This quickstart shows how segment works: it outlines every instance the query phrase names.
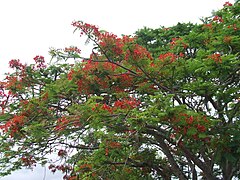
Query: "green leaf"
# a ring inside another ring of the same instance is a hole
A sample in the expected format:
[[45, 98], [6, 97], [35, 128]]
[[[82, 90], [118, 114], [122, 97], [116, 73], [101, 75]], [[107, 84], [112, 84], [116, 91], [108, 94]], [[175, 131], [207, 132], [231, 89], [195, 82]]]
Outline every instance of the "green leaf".
[[192, 127], [190, 127], [187, 131], [187, 135], [191, 136], [196, 134], [198, 132], [196, 128]]

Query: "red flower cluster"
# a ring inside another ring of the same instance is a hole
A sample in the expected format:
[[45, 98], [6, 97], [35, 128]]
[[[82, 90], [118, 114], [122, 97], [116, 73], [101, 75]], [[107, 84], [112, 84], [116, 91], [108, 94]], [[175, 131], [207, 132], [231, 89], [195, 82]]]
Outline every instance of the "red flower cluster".
[[213, 21], [221, 23], [225, 21], [221, 18], [223, 17], [218, 16], [214, 16]]
[[197, 128], [198, 132], [205, 132], [206, 131], [206, 127], [202, 125], [198, 124], [197, 123]]
[[88, 35], [91, 35], [98, 39], [99, 36], [100, 38], [101, 32], [100, 34], [99, 28], [94, 25], [93, 25], [86, 23], [85, 23], [81, 21], [76, 21], [72, 23], [73, 26], [77, 28], [81, 31], [81, 35], [85, 34], [84, 33]]
[[72, 68], [68, 74], [67, 73], [68, 80], [72, 80], [73, 76], [73, 75], [75, 72]]
[[[175, 123], [180, 123], [180, 124], [174, 127], [175, 133], [171, 134], [170, 137], [170, 138], [174, 139], [176, 135], [180, 133], [180, 134], [187, 135], [188, 135], [188, 131], [190, 131], [194, 129], [196, 130], [196, 133], [191, 135], [193, 139], [200, 139], [199, 136], [200, 133], [203, 133], [207, 131], [205, 124], [209, 122], [208, 121], [205, 116], [201, 117], [190, 116], [184, 113], [180, 113], [178, 118], [175, 118], [173, 119]], [[201, 139], [204, 141], [205, 141], [205, 138]], [[186, 124], [183, 122], [184, 120], [186, 123]]]
[[68, 172], [72, 170], [73, 170], [72, 166], [68, 165], [63, 165], [65, 164], [59, 165], [50, 164], [48, 168], [49, 168], [49, 171], [50, 169], [53, 173], [57, 171], [55, 170], [58, 170], [64, 172]]
[[96, 70], [99, 64], [98, 62], [95, 62], [91, 60], [88, 60], [87, 62], [82, 69], [84, 72], [88, 73]]
[[234, 25], [229, 25], [228, 28], [230, 29], [231, 28], [235, 31], [237, 31], [239, 29], [236, 24], [232, 24]]
[[81, 123], [79, 121], [79, 117], [75, 118], [76, 117], [72, 118], [68, 118], [67, 120], [67, 118], [63, 116], [64, 117], [62, 117], [57, 120], [57, 124], [55, 128], [55, 130], [59, 131], [63, 131], [64, 130], [68, 127], [68, 128], [73, 127], [77, 127], [81, 126]]
[[8, 80], [5, 87], [10, 89], [10, 88], [14, 87], [15, 89], [20, 90], [22, 89], [22, 85], [21, 84], [16, 76], [7, 76], [6, 79]]
[[114, 72], [116, 70], [117, 66], [117, 65], [114, 64], [109, 62], [104, 62], [102, 63], [101, 64], [101, 65], [105, 71], [110, 71]]
[[128, 87], [132, 85], [133, 83], [133, 78], [131, 74], [127, 73], [122, 73], [124, 74], [119, 75], [117, 78], [119, 82], [119, 84], [118, 88], [121, 88], [123, 91], [123, 89]]
[[121, 148], [122, 146], [122, 144], [118, 142], [111, 141], [107, 141], [106, 144], [105, 152], [105, 156], [108, 156], [109, 154], [109, 150], [114, 149]]
[[93, 90], [90, 88], [91, 82], [92, 81], [90, 81], [85, 77], [87, 76], [83, 76], [82, 78], [77, 81], [78, 90], [81, 94], [82, 92], [86, 94], [90, 94]]
[[67, 151], [66, 150], [62, 150], [62, 149], [58, 151], [58, 156], [63, 157], [67, 155]]
[[110, 113], [112, 113], [112, 107], [108, 106], [110, 105], [104, 104], [102, 105], [102, 109], [109, 112]]
[[122, 144], [118, 142], [110, 141], [112, 142], [108, 142], [107, 145], [111, 148], [121, 148]]
[[221, 55], [218, 53], [216, 53], [211, 55], [207, 58], [209, 58], [213, 60], [217, 63], [221, 63], [222, 62]]
[[[89, 94], [94, 92], [93, 86], [101, 90], [103, 89], [107, 89], [111, 87], [113, 89], [117, 92], [122, 92], [130, 86], [132, 85], [133, 79], [132, 75], [130, 73], [126, 73], [116, 74], [115, 71], [116, 70], [118, 66], [116, 64], [109, 62], [101, 62], [101, 63], [90, 60], [88, 60], [83, 66], [81, 70], [75, 71], [77, 70], [70, 70], [67, 76], [68, 80], [73, 80], [77, 84], [79, 92]], [[112, 80], [119, 83], [111, 84]], [[88, 75], [91, 74], [91, 76]]]
[[126, 51], [125, 60], [127, 60], [131, 57], [132, 59], [137, 61], [139, 60], [148, 59], [152, 60], [153, 59], [150, 52], [148, 51], [147, 50], [147, 49], [140, 45], [136, 44], [135, 44], [133, 48], [133, 49]]
[[128, 99], [124, 99], [115, 101], [113, 105], [114, 106], [111, 106], [105, 103], [100, 106], [99, 105], [98, 103], [96, 104], [95, 105], [92, 109], [94, 111], [100, 107], [102, 110], [107, 111], [110, 113], [112, 113], [118, 109], [126, 109], [130, 110], [136, 108], [140, 105], [140, 101], [139, 101], [134, 98], [130, 98]]
[[101, 47], [102, 47], [104, 51], [113, 52], [115, 57], [122, 55], [123, 51], [123, 49], [124, 43], [123, 43], [121, 38], [119, 38], [115, 35], [111, 33], [106, 32], [102, 34], [101, 34], [99, 38], [100, 38], [100, 43], [99, 43]]
[[[89, 24], [81, 21], [76, 21], [72, 23], [73, 26], [81, 30], [81, 35], [85, 34], [101, 46], [101, 54], [109, 56], [109, 53], [110, 51], [111, 53], [115, 59], [122, 58], [123, 52], [124, 52], [123, 47], [127, 44], [132, 42], [136, 39], [128, 36], [124, 36], [121, 38], [119, 38], [115, 35], [111, 33], [103, 31], [104, 32], [99, 31], [99, 28], [94, 25]], [[119, 59], [120, 62], [123, 59]], [[135, 53], [137, 53], [136, 50]], [[110, 54], [110, 56], [111, 59], [111, 55]]]
[[139, 106], [140, 105], [140, 101], [137, 100], [133, 98], [129, 98], [131, 99], [126, 99], [118, 100], [114, 103], [114, 107], [122, 109], [133, 109]]
[[161, 54], [159, 55], [159, 59], [163, 62], [167, 61], [165, 60], [170, 60], [170, 63], [174, 62], [175, 60], [176, 62], [177, 57], [174, 53], [168, 52], [169, 53]]
[[21, 160], [24, 166], [30, 167], [35, 166], [36, 166], [36, 160], [34, 160], [32, 156], [28, 157], [22, 157]]
[[9, 66], [10, 68], [14, 68], [22, 70], [25, 69], [26, 65], [23, 65], [20, 61], [19, 59], [11, 59], [13, 60], [9, 61]]
[[184, 57], [186, 55], [182, 52], [180, 52], [178, 56], [180, 57]]
[[225, 2], [223, 6], [225, 7], [228, 6], [232, 6], [232, 3], [228, 2]]
[[24, 124], [25, 116], [20, 115], [20, 116], [15, 115], [13, 118], [8, 121], [3, 125], [0, 125], [0, 129], [1, 129], [5, 132], [11, 131], [10, 132], [10, 136], [12, 137], [18, 132], [20, 127]]
[[57, 120], [57, 124], [55, 128], [55, 130], [61, 130], [59, 131], [65, 130], [65, 129], [67, 126], [69, 122], [69, 121], [66, 117], [62, 117]]
[[186, 120], [187, 124], [192, 124], [194, 119], [193, 116], [189, 116], [191, 117], [186, 117]]
[[212, 23], [207, 23], [209, 24], [204, 24], [203, 26], [203, 30], [205, 28], [211, 29], [212, 31], [213, 26], [212, 28]]
[[81, 52], [81, 50], [76, 47], [72, 46], [68, 48], [65, 48], [64, 50], [65, 52], [72, 53], [76, 53], [80, 54]]
[[75, 71], [72, 69], [68, 74], [68, 79], [71, 80], [72, 80], [75, 75], [77, 76], [76, 80], [75, 84], [76, 83], [78, 87], [78, 90], [81, 94], [82, 92], [88, 94], [92, 92], [92, 89], [90, 88], [91, 84], [94, 79], [89, 79], [89, 74], [94, 74], [94, 71], [96, 71], [99, 64], [98, 62], [94, 62], [90, 60], [88, 60], [81, 70], [77, 71]]
[[42, 69], [46, 68], [45, 61], [43, 56], [36, 56], [33, 58], [36, 64], [36, 68]]
[[133, 43], [136, 39], [136, 37], [133, 37], [127, 36], [126, 35], [122, 37], [122, 42], [125, 44]]

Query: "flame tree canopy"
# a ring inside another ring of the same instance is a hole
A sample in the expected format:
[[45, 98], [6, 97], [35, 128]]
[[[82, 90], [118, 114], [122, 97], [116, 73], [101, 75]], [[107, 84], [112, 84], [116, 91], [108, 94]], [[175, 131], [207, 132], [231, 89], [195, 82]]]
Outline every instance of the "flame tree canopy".
[[[60, 171], [64, 173], [64, 179], [72, 180], [83, 179], [182, 179], [230, 179], [234, 177], [240, 178], [240, 85], [240, 63], [239, 54], [240, 42], [239, 3], [232, 4], [227, 1], [221, 10], [215, 12], [213, 16], [202, 19], [202, 24], [181, 23], [169, 28], [161, 27], [157, 29], [144, 28], [137, 31], [135, 36], [124, 36], [120, 37], [105, 31], [100, 31], [97, 26], [78, 21], [72, 23], [76, 31], [95, 44], [89, 59], [81, 57], [81, 51], [76, 47], [69, 47], [62, 50], [56, 49], [50, 50], [54, 62], [46, 64], [43, 56], [35, 56], [35, 64], [27, 65], [16, 59], [10, 61], [9, 66], [13, 69], [0, 84], [0, 106], [1, 110], [0, 121], [0, 155], [0, 174], [3, 176], [23, 167], [32, 168], [37, 164], [47, 165], [52, 172]], [[68, 59], [75, 59], [75, 64], [69, 64]]]

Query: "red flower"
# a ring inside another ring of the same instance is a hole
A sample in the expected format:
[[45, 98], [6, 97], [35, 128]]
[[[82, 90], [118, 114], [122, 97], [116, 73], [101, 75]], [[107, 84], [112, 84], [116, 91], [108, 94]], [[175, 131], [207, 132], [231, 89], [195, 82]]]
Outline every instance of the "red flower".
[[185, 56], [183, 52], [180, 52], [179, 55], [179, 57], [184, 57]]
[[126, 107], [124, 105], [124, 102], [119, 100], [118, 100], [114, 103], [114, 107], [118, 107], [122, 108]]
[[223, 21], [222, 17], [216, 16], [214, 16], [213, 21], [222, 22], [223, 22]]
[[66, 150], [62, 150], [62, 149], [58, 151], [58, 156], [63, 157], [67, 155], [67, 151]]
[[105, 150], [105, 156], [108, 156], [109, 154], [109, 149], [107, 147]]
[[111, 113], [112, 113], [112, 108], [106, 104], [103, 104], [102, 109], [107, 111]]
[[212, 29], [212, 23], [208, 23], [210, 24], [204, 24], [203, 27], [210, 29]]
[[36, 64], [36, 68], [37, 68], [41, 69], [46, 68], [45, 61], [44, 57], [42, 56], [38, 56], [40, 55], [36, 56], [33, 58]]
[[133, 109], [137, 107], [138, 105], [139, 107], [140, 102], [137, 100], [133, 98], [128, 99], [118, 100], [114, 103], [114, 107], [124, 109]]
[[218, 53], [216, 53], [209, 56], [209, 58], [213, 60], [217, 63], [221, 63], [222, 62], [221, 55]]
[[233, 5], [229, 2], [225, 2], [223, 6], [225, 7], [227, 6], [231, 6]]
[[65, 130], [69, 123], [69, 121], [66, 117], [62, 117], [57, 120], [57, 124], [55, 128], [55, 130], [59, 130], [60, 131]]
[[177, 57], [176, 56], [176, 55], [170, 52], [167, 53], [163, 54], [161, 54], [159, 55], [159, 59], [163, 62], [166, 60], [170, 60], [171, 63], [175, 61]]
[[86, 23], [85, 23], [81, 21], [76, 21], [72, 23], [73, 26], [81, 30], [80, 36], [81, 35], [85, 34], [88, 35], [92, 35], [96, 37], [97, 38], [99, 38], [101, 34], [99, 30], [99, 28], [94, 25], [93, 25]]
[[76, 47], [72, 46], [68, 47], [70, 48], [65, 48], [65, 50], [63, 51], [70, 53], [76, 53], [80, 54], [81, 52], [81, 50]]
[[206, 131], [206, 127], [202, 125], [199, 125], [198, 123], [197, 128], [199, 132], [205, 132]]
[[92, 111], [93, 111], [97, 110], [95, 109], [98, 108], [99, 104], [97, 102], [93, 108], [92, 106]]
[[24, 166], [33, 167], [31, 166], [36, 166], [36, 162], [33, 158], [32, 156], [28, 157], [22, 157], [21, 160]]
[[111, 33], [107, 32], [106, 32], [102, 34], [101, 33], [100, 40], [101, 40], [99, 44], [101, 45], [104, 50], [107, 49], [109, 51], [114, 52], [115, 56], [118, 56], [122, 54], [123, 52], [123, 48], [124, 44], [122, 39], [117, 37], [117, 36]]
[[67, 76], [68, 78], [68, 80], [72, 80], [73, 76], [73, 75], [75, 72], [73, 69], [71, 70], [70, 71]]
[[193, 116], [188, 117], [190, 118], [186, 118], [186, 122], [189, 124], [192, 124], [194, 120]]
[[10, 132], [10, 136], [12, 137], [17, 133], [19, 132], [20, 127], [24, 124], [25, 116], [19, 115], [20, 116], [15, 115], [13, 118], [8, 121], [3, 125], [0, 125], [0, 129], [1, 129], [5, 132], [11, 131]]
[[9, 66], [10, 68], [23, 69], [27, 66], [25, 65], [24, 65], [21, 63], [19, 59], [11, 59], [13, 60], [9, 61]]
[[128, 50], [126, 51], [125, 60], [128, 60], [131, 56], [133, 60], [149, 59], [152, 60], [153, 58], [150, 53], [151, 52], [147, 51], [147, 49], [142, 46], [141, 46], [137, 44], [136, 44], [133, 50], [131, 51]]
[[114, 148], [121, 148], [122, 144], [121, 146], [121, 143], [117, 142], [114, 142], [112, 141], [108, 143], [109, 147]]

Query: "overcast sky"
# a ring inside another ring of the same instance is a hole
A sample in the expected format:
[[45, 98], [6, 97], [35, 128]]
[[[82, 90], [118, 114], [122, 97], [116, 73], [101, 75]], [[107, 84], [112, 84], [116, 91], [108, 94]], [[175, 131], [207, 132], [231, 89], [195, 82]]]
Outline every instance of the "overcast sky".
[[[19, 59], [27, 63], [33, 63], [33, 58], [37, 55], [42, 55], [49, 59], [48, 51], [50, 47], [61, 48], [72, 45], [77, 46], [83, 51], [88, 48], [83, 45], [84, 40], [79, 38], [77, 33], [73, 34], [74, 29], [71, 25], [72, 20], [82, 20], [89, 23], [98, 25], [102, 29], [112, 32], [119, 35], [124, 34], [132, 34], [137, 30], [145, 26], [153, 28], [157, 28], [161, 26], [169, 26], [174, 25], [178, 22], [191, 22], [196, 23], [200, 22], [198, 18], [209, 16], [213, 10], [217, 10], [223, 7], [225, 0], [114, 0], [38, 0], [1, 0], [0, 6], [0, 79], [4, 73], [8, 72], [8, 61], [12, 59]], [[34, 180], [43, 180], [44, 176], [44, 168], [38, 168], [34, 171], [20, 171], [12, 175], [5, 178], [0, 178], [2, 180]], [[54, 177], [47, 173], [46, 180], [54, 180], [61, 179], [58, 175]], [[235, 0], [229, 0], [232, 4]]]

